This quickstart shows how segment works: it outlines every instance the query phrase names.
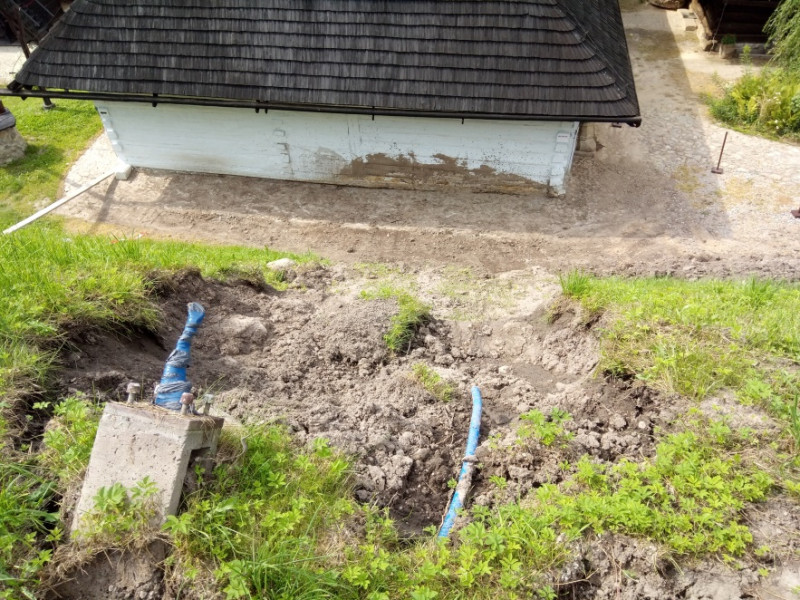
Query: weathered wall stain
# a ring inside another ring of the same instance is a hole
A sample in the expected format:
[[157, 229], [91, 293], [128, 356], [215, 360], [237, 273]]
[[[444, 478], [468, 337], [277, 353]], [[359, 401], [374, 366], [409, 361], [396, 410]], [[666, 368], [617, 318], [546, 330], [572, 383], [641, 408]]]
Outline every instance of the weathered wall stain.
[[477, 192], [512, 193], [520, 194], [543, 190], [547, 186], [516, 174], [501, 173], [486, 164], [470, 169], [464, 161], [442, 154], [433, 155], [438, 162], [419, 162], [413, 152], [406, 155], [390, 156], [383, 153], [374, 153], [355, 159], [342, 169], [336, 178], [336, 182], [365, 186], [433, 190], [448, 187], [460, 187]]

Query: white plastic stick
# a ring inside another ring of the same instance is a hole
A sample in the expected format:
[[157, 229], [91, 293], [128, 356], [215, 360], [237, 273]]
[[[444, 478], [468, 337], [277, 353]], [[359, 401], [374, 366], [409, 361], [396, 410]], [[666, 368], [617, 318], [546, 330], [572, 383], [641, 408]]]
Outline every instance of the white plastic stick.
[[115, 169], [95, 179], [74, 191], [20, 222], [4, 230], [2, 234], [9, 234], [37, 220], [41, 217], [56, 209], [116, 173]]

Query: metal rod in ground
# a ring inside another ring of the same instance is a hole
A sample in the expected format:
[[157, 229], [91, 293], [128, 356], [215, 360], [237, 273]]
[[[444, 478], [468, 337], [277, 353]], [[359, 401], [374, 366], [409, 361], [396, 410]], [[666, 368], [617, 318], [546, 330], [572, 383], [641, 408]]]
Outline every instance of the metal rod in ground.
[[711, 172], [715, 174], [722, 174], [724, 170], [720, 167], [724, 150], [728, 135], [728, 133], [726, 130], [724, 137], [718, 161], [716, 167], [712, 167]]
[[110, 171], [85, 185], [34, 214], [20, 222], [4, 230], [2, 234], [10, 234], [17, 230], [22, 228], [61, 206], [111, 176], [115, 174], [115, 171]]

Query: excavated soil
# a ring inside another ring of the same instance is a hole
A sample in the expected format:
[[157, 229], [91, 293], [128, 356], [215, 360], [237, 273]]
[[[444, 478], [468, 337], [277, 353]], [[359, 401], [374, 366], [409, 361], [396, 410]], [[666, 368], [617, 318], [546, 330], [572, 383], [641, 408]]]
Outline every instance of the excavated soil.
[[[559, 286], [544, 270], [532, 269], [496, 276], [440, 269], [386, 271], [377, 267], [314, 266], [287, 271], [290, 287], [285, 292], [243, 281], [217, 282], [189, 270], [158, 286], [158, 301], [164, 317], [160, 331], [115, 335], [93, 331], [75, 331], [63, 356], [62, 391], [82, 390], [106, 401], [123, 400], [127, 381], [138, 381], [151, 391], [185, 322], [187, 301], [200, 301], [208, 313], [193, 344], [190, 378], [197, 387], [216, 393], [216, 411], [235, 422], [279, 422], [287, 425], [301, 445], [322, 436], [353, 457], [358, 500], [388, 507], [404, 535], [413, 536], [427, 526], [440, 524], [449, 498], [448, 480], [458, 476], [471, 410], [470, 386], [479, 385], [484, 399], [478, 470], [468, 503], [491, 505], [511, 500], [546, 482], [556, 483], [567, 475], [560, 465], [587, 453], [601, 460], [636, 459], [653, 454], [655, 429], [668, 430], [676, 416], [687, 408], [684, 399], [664, 395], [637, 382], [615, 380], [596, 373], [598, 357], [597, 327], [568, 305], [557, 301]], [[563, 598], [746, 598], [767, 585], [756, 573], [757, 563], [738, 570], [712, 562], [682, 565], [681, 569], [662, 559], [654, 545], [622, 536], [607, 536], [575, 544], [574, 559], [560, 574]], [[412, 289], [433, 306], [432, 319], [418, 331], [405, 354], [389, 353], [382, 339], [397, 308], [394, 300], [364, 300], [358, 293], [386, 281]], [[757, 539], [769, 539], [772, 555], [759, 560], [773, 567], [800, 548], [796, 524], [800, 514], [796, 503], [777, 497], [751, 510], [748, 517]], [[157, 577], [145, 577], [139, 568], [122, 568], [123, 562], [100, 557], [81, 571], [108, 598], [160, 597], [164, 590]], [[519, 415], [535, 408], [547, 414], [556, 407], [573, 416], [565, 426], [575, 437], [563, 447], [518, 442]], [[412, 364], [423, 363], [454, 385], [456, 392], [448, 403], [434, 398], [412, 377]], [[792, 564], [769, 579], [770, 590], [788, 590], [793, 578]], [[762, 415], [742, 415], [751, 427], [768, 432], [773, 423]], [[489, 481], [495, 474], [509, 481], [503, 491]], [[724, 410], [724, 398], [700, 409]], [[67, 587], [58, 588], [62, 598], [78, 598]]]

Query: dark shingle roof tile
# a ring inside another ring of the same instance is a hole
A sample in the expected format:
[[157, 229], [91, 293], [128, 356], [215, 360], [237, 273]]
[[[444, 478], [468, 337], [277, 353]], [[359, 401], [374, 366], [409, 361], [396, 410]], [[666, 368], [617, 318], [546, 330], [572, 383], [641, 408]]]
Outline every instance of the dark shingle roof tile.
[[152, 94], [280, 103], [374, 107], [388, 109], [516, 116], [582, 118], [633, 118], [639, 111], [617, 0], [302, 0], [225, 0], [212, 7], [202, 0], [77, 0], [17, 75], [11, 88], [42, 86], [46, 88], [129, 94]]

